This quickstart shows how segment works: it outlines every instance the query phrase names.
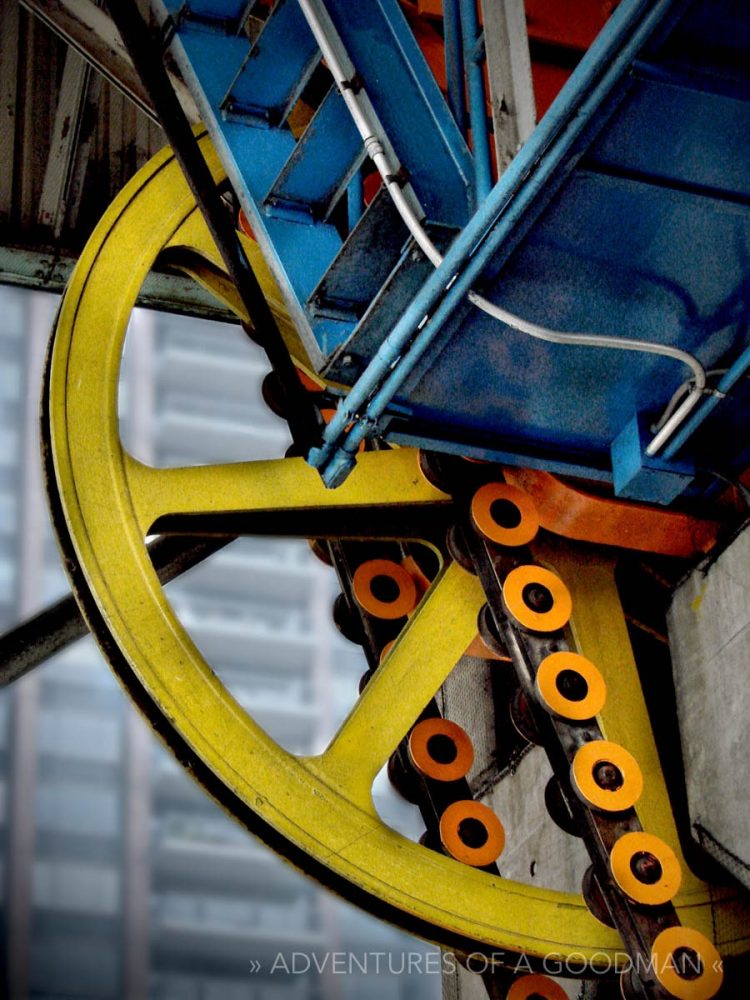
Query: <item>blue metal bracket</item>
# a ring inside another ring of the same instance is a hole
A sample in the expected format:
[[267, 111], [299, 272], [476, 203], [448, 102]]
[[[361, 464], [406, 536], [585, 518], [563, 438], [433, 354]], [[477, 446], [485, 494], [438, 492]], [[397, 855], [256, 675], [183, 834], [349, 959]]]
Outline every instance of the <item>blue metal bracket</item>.
[[646, 456], [646, 448], [651, 437], [643, 417], [636, 415], [614, 441], [611, 451], [615, 494], [619, 497], [663, 505], [668, 505], [688, 489], [695, 477], [695, 467], [689, 462], [676, 463]]

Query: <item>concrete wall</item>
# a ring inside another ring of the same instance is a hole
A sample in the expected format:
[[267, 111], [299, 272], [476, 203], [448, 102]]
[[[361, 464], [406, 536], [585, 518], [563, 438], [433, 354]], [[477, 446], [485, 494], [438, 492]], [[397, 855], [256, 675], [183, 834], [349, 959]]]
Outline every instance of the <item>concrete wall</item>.
[[695, 570], [676, 592], [668, 616], [677, 704], [692, 829], [697, 841], [750, 888], [750, 789], [745, 776], [750, 755], [750, 557], [750, 528], [746, 528], [718, 559]]

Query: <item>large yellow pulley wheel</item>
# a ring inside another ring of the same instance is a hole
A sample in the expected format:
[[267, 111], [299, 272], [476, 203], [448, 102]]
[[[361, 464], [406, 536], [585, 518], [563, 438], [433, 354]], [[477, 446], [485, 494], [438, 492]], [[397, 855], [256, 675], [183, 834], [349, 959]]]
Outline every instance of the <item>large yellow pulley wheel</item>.
[[[144, 539], [158, 522], [161, 531], [171, 518], [232, 517], [230, 533], [253, 532], [253, 517], [269, 511], [288, 517], [289, 534], [304, 534], [305, 513], [321, 508], [344, 514], [378, 508], [447, 504], [449, 499], [419, 476], [416, 454], [409, 449], [364, 453], [349, 480], [339, 490], [326, 491], [315, 472], [297, 458], [192, 468], [155, 469], [137, 462], [124, 448], [118, 433], [117, 392], [121, 356], [128, 320], [143, 281], [160, 251], [168, 247], [192, 248], [219, 267], [219, 258], [171, 152], [165, 149], [128, 184], [99, 223], [75, 270], [60, 309], [48, 375], [48, 435], [53, 501], [62, 543], [88, 623], [132, 698], [194, 776], [244, 824], [301, 869], [376, 914], [429, 939], [457, 949], [556, 957], [576, 968], [610, 968], [625, 957], [618, 935], [595, 920], [580, 897], [515, 883], [469, 867], [405, 839], [381, 822], [372, 804], [371, 783], [476, 635], [477, 614], [485, 599], [477, 579], [454, 564], [445, 566], [324, 753], [303, 759], [280, 748], [238, 704], [209, 667], [171, 609], [149, 559]], [[644, 826], [678, 849], [649, 727], [631, 659], [620, 653], [608, 684], [611, 719], [602, 716], [608, 738], [628, 745], [640, 760], [646, 784]], [[711, 903], [704, 885], [687, 874], [677, 904], [685, 922], [711, 936]], [[579, 646], [606, 674], [599, 648], [602, 622], [579, 620]], [[223, 176], [217, 159], [205, 137], [200, 145], [217, 181]], [[602, 568], [580, 562], [574, 570], [579, 582]], [[230, 285], [218, 281], [218, 292], [237, 304]], [[594, 589], [614, 592], [609, 573]], [[554, 564], [566, 579], [566, 565]], [[606, 628], [612, 616], [605, 606]]]

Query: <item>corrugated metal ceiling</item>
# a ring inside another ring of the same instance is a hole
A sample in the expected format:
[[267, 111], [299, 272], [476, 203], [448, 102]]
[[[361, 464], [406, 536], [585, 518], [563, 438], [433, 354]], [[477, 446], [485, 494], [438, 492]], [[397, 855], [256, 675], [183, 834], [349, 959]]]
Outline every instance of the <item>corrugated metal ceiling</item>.
[[[61, 291], [78, 255], [103, 212], [124, 184], [164, 143], [163, 132], [146, 115], [17, 0], [0, 0], [0, 282]], [[206, 296], [184, 277], [153, 278], [145, 292], [145, 301], [188, 313], [213, 315], [217, 310]]]

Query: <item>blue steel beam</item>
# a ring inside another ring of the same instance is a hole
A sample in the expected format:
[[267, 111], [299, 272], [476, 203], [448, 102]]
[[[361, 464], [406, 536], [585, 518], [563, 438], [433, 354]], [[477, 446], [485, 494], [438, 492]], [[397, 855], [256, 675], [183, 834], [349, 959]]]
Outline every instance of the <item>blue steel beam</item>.
[[[386, 408], [505, 239], [509, 238], [542, 189], [546, 186], [641, 48], [677, 0], [630, 0], [619, 7], [605, 32], [597, 39], [545, 117], [451, 247], [441, 265], [433, 273], [349, 393], [326, 429], [322, 446], [311, 450], [309, 460], [330, 488], [340, 484], [351, 469], [360, 441], [375, 431]], [[427, 316], [430, 320], [418, 330]]]
[[479, 205], [486, 198], [492, 188], [492, 174], [489, 135], [487, 121], [487, 96], [485, 91], [484, 70], [484, 48], [477, 13], [476, 0], [459, 0], [463, 48], [463, 59], [468, 87], [472, 153], [474, 161], [476, 198]]

